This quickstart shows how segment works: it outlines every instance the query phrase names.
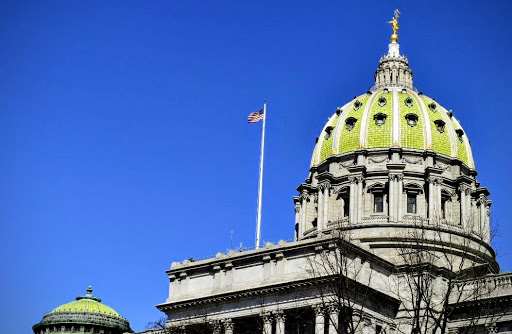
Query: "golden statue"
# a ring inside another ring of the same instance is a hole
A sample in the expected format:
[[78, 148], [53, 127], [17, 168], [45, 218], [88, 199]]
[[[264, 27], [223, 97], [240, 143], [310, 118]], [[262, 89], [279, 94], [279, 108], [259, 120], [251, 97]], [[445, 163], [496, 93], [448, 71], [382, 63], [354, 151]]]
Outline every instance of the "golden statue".
[[392, 25], [393, 33], [392, 37], [391, 35], [391, 40], [392, 42], [396, 42], [398, 41], [398, 37], [397, 33], [399, 29], [398, 20], [399, 17], [401, 13], [400, 13], [398, 9], [397, 8], [394, 12], [394, 16], [392, 20], [387, 23], [390, 23]]

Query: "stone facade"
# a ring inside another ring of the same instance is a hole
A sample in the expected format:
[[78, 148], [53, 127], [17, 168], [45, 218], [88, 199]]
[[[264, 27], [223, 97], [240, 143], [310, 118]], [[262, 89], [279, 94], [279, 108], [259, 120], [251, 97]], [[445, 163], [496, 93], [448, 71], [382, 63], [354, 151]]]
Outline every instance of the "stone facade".
[[[512, 274], [499, 272], [491, 241], [489, 191], [477, 181], [468, 139], [451, 113], [415, 91], [407, 58], [401, 55], [397, 41], [390, 43], [388, 55], [382, 57], [375, 75], [375, 85], [372, 91], [339, 109], [326, 125], [317, 141], [308, 178], [298, 187], [295, 199], [295, 241], [266, 245], [261, 249], [220, 253], [210, 260], [175, 262], [167, 272], [170, 282], [168, 299], [157, 307], [167, 315], [168, 332], [195, 333], [202, 323], [202, 332], [283, 334], [288, 333], [355, 333], [370, 334], [393, 333], [504, 333], [512, 330]], [[372, 138], [372, 131], [382, 131], [383, 142]], [[343, 146], [351, 140], [358, 147]]]

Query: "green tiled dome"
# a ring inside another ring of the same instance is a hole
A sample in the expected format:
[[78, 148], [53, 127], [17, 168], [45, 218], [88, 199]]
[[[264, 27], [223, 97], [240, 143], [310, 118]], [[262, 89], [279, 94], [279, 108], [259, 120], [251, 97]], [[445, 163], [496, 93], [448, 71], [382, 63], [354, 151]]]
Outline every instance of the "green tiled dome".
[[123, 319], [115, 310], [110, 307], [100, 303], [95, 297], [83, 296], [85, 297], [76, 297], [81, 299], [62, 305], [50, 312], [50, 314], [67, 313], [83, 313], [100, 314], [118, 318]]
[[381, 89], [356, 97], [337, 111], [328, 121], [319, 137], [313, 153], [311, 165], [315, 166], [326, 160], [329, 156], [350, 152], [362, 148], [370, 149], [375, 148], [397, 147], [422, 150], [432, 150], [440, 154], [459, 159], [470, 168], [474, 168], [474, 163], [468, 138], [456, 118], [433, 99], [406, 88], [393, 87]]
[[58, 328], [74, 325], [76, 329], [83, 325], [103, 327], [116, 329], [121, 332], [131, 332], [128, 321], [119, 315], [115, 310], [108, 306], [101, 303], [101, 299], [96, 297], [92, 296], [92, 288], [89, 287], [85, 296], [76, 297], [76, 300], [62, 305], [56, 308], [43, 316], [43, 320], [39, 323], [33, 326], [34, 332], [37, 333], [47, 327], [55, 326]]

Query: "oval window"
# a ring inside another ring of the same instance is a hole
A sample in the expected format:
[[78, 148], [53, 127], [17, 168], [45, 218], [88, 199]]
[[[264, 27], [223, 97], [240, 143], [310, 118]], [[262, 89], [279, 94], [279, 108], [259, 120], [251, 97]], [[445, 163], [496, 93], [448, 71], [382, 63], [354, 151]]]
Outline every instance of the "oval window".
[[345, 120], [346, 125], [346, 129], [349, 131], [351, 131], [354, 127], [357, 121], [357, 119], [353, 117], [350, 117]]
[[413, 101], [411, 97], [410, 96], [406, 98], [404, 102], [406, 106], [411, 107], [413, 106]]
[[418, 117], [416, 114], [409, 113], [411, 114], [407, 114], [405, 117], [406, 120], [408, 125], [412, 127], [416, 126], [417, 125]]
[[355, 109], [353, 110], [358, 110], [360, 107], [361, 109], [362, 103], [358, 100], [356, 100], [353, 107]]
[[438, 111], [437, 110], [437, 106], [436, 103], [433, 102], [428, 105], [429, 106], [429, 110], [430, 109], [434, 112]]
[[444, 133], [445, 129], [445, 122], [441, 120], [435, 120], [434, 123], [435, 124], [437, 129], [440, 133]]
[[387, 101], [385, 97], [383, 96], [381, 96], [378, 101], [379, 106], [381, 106], [381, 107], [385, 105], [386, 105]]
[[464, 132], [462, 129], [458, 129], [454, 131], [456, 132], [456, 133], [460, 142], [462, 143], [463, 142], [463, 138]]
[[375, 123], [377, 126], [381, 126], [385, 124], [385, 121], [387, 117], [387, 115], [382, 113], [377, 113], [379, 114], [374, 115], [373, 120], [374, 118]]

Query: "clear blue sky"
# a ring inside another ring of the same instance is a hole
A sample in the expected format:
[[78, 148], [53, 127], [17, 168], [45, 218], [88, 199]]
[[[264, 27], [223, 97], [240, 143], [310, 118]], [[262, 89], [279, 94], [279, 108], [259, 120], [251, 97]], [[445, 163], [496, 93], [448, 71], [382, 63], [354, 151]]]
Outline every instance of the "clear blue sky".
[[247, 115], [269, 99], [262, 239], [276, 241], [293, 237], [295, 189], [307, 176], [311, 153], [323, 124], [336, 108], [370, 88], [379, 57], [386, 52], [391, 31], [387, 22], [397, 6], [401, 11], [400, 48], [409, 58], [417, 87], [457, 115], [471, 140], [480, 182], [491, 190], [493, 219], [500, 223], [501, 233], [496, 242], [502, 270], [512, 270], [511, 250], [511, 109], [512, 45], [511, 2], [507, 1], [187, 1], [3, 1], [0, 5], [0, 221], [1, 279], [0, 333], [31, 333], [31, 327], [45, 313], [83, 293], [90, 284], [100, 298], [130, 320], [133, 329], [139, 330], [162, 314], [153, 306], [166, 300], [169, 285], [165, 271], [175, 261], [214, 254], [231, 248], [230, 230], [234, 230], [233, 246], [253, 246], [261, 124], [247, 124]]

